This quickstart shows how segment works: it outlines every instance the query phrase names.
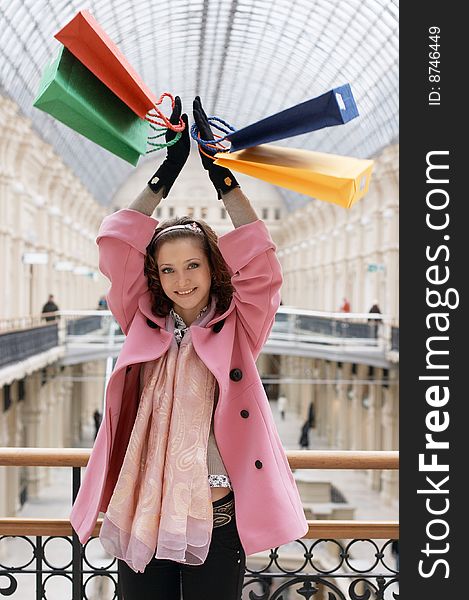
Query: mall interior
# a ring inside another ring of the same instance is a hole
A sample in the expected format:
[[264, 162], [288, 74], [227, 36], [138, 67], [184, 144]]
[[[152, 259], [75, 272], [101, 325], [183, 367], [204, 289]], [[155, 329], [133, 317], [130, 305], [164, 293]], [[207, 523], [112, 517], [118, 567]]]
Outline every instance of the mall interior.
[[[236, 172], [241, 188], [270, 232], [282, 270], [281, 303], [271, 332], [256, 364], [310, 524], [309, 537], [277, 549], [278, 556], [267, 552], [249, 557], [241, 598], [391, 598], [398, 590], [398, 494], [399, 388], [398, 9], [396, 0], [162, 0], [157, 4], [132, 0], [90, 0], [85, 8], [75, 0], [1, 0], [0, 126], [0, 313], [0, 591], [10, 589], [14, 598], [119, 598], [114, 564], [94, 537], [83, 551], [67, 523], [74, 486], [87, 461], [74, 462], [72, 450], [88, 456], [105, 406], [105, 389], [124, 338], [104, 300], [110, 284], [99, 269], [96, 235], [104, 217], [126, 207], [138, 196], [165, 156], [165, 149], [147, 153], [134, 167], [34, 106], [42, 71], [59, 50], [54, 34], [84, 8], [90, 11], [151, 90], [179, 95], [192, 124], [192, 99], [199, 94], [207, 111], [240, 128], [349, 82], [360, 114], [350, 122], [279, 141], [279, 146], [374, 160], [368, 194], [347, 208]], [[183, 215], [208, 222], [220, 237], [234, 227], [201, 164], [196, 143], [191, 141], [191, 155], [170, 193], [152, 214], [159, 221]], [[54, 307], [46, 321], [44, 308], [52, 296]], [[39, 528], [35, 519], [50, 519], [50, 526]], [[305, 422], [309, 422], [306, 442], [300, 440]], [[38, 449], [36, 457], [24, 449]]]

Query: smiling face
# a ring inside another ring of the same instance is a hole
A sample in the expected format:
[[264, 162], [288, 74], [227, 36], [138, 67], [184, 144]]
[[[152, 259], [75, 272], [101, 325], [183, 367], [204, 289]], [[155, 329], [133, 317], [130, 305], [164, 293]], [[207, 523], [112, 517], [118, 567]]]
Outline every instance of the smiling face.
[[185, 323], [189, 325], [194, 321], [200, 311], [209, 303], [211, 283], [211, 272], [209, 262], [204, 250], [197, 239], [185, 238], [164, 242], [159, 248], [156, 259], [161, 286], [168, 297], [173, 303], [174, 310], [183, 318]]

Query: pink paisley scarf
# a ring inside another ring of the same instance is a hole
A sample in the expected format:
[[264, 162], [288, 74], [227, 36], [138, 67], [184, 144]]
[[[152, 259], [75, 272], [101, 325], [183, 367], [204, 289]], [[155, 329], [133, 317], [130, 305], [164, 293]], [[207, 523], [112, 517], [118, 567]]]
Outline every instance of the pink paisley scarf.
[[[123, 560], [136, 572], [142, 572], [153, 557], [194, 565], [202, 564], [205, 560], [210, 546], [213, 523], [213, 514], [206, 458], [216, 380], [195, 352], [189, 327], [178, 347], [174, 337], [167, 353], [155, 361], [142, 365], [144, 385], [134, 425], [118, 479], [101, 526], [100, 541], [107, 552]], [[213, 298], [211, 305], [193, 324], [204, 326], [214, 316], [216, 304]], [[171, 329], [171, 325], [167, 317], [167, 329]]]

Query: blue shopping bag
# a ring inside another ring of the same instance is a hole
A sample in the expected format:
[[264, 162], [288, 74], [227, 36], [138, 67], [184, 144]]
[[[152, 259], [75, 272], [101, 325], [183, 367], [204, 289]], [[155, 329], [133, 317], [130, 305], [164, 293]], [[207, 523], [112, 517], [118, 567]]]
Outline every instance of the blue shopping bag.
[[226, 139], [231, 142], [230, 152], [236, 151], [266, 143], [280, 140], [328, 127], [343, 124], [358, 116], [358, 111], [349, 83], [329, 91], [317, 97], [265, 118], [228, 135]]
[[210, 125], [226, 135], [209, 140], [201, 139], [196, 123], [191, 126], [191, 137], [212, 155], [214, 148], [226, 151], [222, 145], [223, 140], [231, 142], [230, 152], [234, 152], [270, 142], [284, 139], [324, 128], [343, 124], [358, 116], [358, 111], [349, 83], [329, 91], [317, 97], [294, 106], [238, 130], [221, 118], [213, 116], [207, 117]]

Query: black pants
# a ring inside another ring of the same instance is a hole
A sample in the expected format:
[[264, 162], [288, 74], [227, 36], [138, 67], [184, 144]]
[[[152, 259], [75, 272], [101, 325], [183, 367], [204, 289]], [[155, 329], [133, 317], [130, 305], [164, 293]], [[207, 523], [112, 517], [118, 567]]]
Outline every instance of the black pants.
[[[135, 573], [123, 560], [118, 560], [119, 586], [123, 600], [240, 600], [245, 569], [246, 557], [237, 532], [235, 516], [228, 524], [213, 528], [212, 537], [208, 555], [203, 565], [192, 566], [172, 561], [153, 558], [142, 573]], [[213, 507], [219, 506], [232, 497], [232, 492], [227, 496], [215, 501]]]

